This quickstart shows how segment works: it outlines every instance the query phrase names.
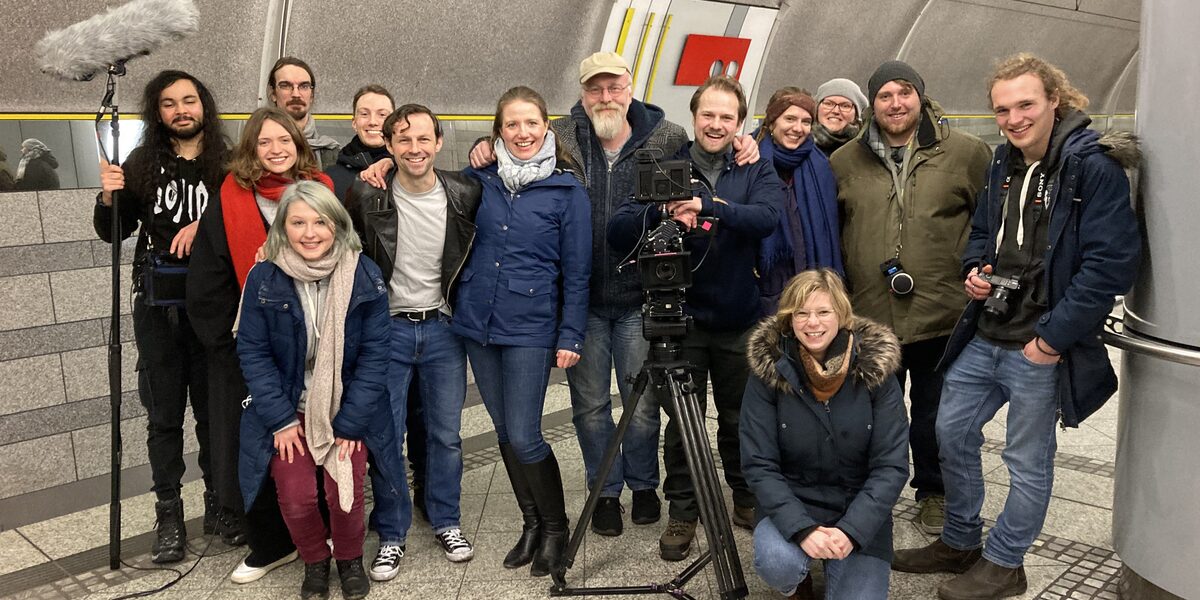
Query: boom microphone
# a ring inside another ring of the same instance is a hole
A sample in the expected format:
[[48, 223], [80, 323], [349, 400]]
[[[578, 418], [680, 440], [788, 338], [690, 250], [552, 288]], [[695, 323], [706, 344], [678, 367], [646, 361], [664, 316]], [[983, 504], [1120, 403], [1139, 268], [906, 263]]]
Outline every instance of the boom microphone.
[[35, 48], [43, 72], [65, 80], [90, 81], [97, 72], [106, 72], [111, 65], [118, 65], [136, 56], [148, 54], [166, 43], [181, 39], [198, 31], [199, 13], [192, 0], [135, 0], [65, 28], [47, 33]]

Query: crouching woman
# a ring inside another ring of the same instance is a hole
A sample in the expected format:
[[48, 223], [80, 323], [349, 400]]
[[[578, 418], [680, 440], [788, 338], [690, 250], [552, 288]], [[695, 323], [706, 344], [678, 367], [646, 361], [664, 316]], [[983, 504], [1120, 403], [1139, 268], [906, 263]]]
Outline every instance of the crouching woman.
[[[265, 261], [252, 268], [246, 282], [237, 332], [238, 355], [251, 396], [241, 421], [240, 480], [247, 507], [252, 503], [268, 471], [277, 486], [281, 513], [306, 568], [301, 590], [302, 598], [327, 598], [331, 553], [336, 562], [344, 598], [364, 598], [371, 588], [361, 561], [365, 531], [363, 515], [363, 480], [366, 469], [366, 447], [385, 463], [376, 466], [394, 483], [404, 476], [398, 458], [386, 387], [389, 350], [387, 289], [378, 267], [361, 253], [361, 243], [344, 208], [329, 189], [319, 183], [301, 181], [285, 189], [264, 249]], [[324, 467], [323, 488], [330, 510], [328, 530], [318, 510], [316, 467]], [[332, 537], [332, 553], [325, 538]]]
[[813, 559], [825, 560], [826, 599], [885, 599], [888, 594], [889, 565], [892, 553], [892, 509], [908, 477], [908, 423], [900, 388], [894, 375], [900, 363], [899, 341], [887, 327], [853, 315], [841, 278], [829, 269], [801, 272], [790, 281], [781, 295], [778, 312], [760, 323], [747, 344], [751, 374], [742, 405], [740, 423], [743, 472], [759, 504], [759, 521], [754, 532], [755, 568], [764, 581], [784, 595], [799, 598], [814, 597], [808, 573]]

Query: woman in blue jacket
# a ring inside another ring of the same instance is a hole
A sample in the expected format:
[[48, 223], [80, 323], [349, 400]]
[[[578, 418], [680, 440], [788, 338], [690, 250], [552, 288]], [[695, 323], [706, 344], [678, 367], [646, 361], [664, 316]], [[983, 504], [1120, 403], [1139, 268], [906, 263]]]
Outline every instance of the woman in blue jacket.
[[[361, 245], [345, 209], [328, 188], [320, 183], [301, 181], [285, 189], [263, 251], [267, 260], [252, 268], [247, 278], [237, 330], [238, 355], [250, 394], [241, 421], [239, 472], [245, 504], [251, 506], [268, 472], [276, 484], [281, 513], [306, 568], [301, 590], [302, 598], [327, 598], [331, 554], [336, 561], [344, 598], [364, 598], [371, 588], [361, 562], [365, 532], [363, 514], [363, 478], [366, 471], [366, 444], [388, 481], [399, 482], [405, 475], [397, 451], [386, 387], [389, 341], [387, 289], [378, 267], [361, 253]], [[318, 511], [316, 467], [324, 467], [324, 489], [330, 512], [328, 529]], [[332, 536], [332, 552], [325, 542]]]
[[892, 509], [908, 477], [907, 418], [895, 372], [901, 360], [898, 340], [887, 327], [853, 315], [841, 278], [830, 269], [797, 274], [783, 291], [777, 313], [761, 322], [747, 343], [751, 374], [743, 400], [740, 425], [742, 464], [745, 476], [756, 497], [761, 518], [754, 531], [755, 569], [772, 588], [795, 598], [814, 598], [810, 578], [806, 579], [812, 559], [825, 560], [826, 599], [886, 599], [892, 551]]
[[561, 554], [568, 537], [561, 476], [555, 456], [541, 435], [541, 418], [550, 367], [570, 368], [579, 361], [585, 331], [591, 256], [590, 205], [586, 191], [571, 173], [563, 170], [570, 160], [559, 152], [553, 132], [549, 130], [546, 103], [530, 88], [519, 86], [508, 90], [498, 101], [492, 136], [497, 164], [467, 172], [481, 181], [483, 194], [476, 218], [477, 234], [472, 254], [462, 276], [454, 311], [452, 330], [463, 337], [480, 395], [494, 423], [503, 460], [524, 519], [522, 536], [503, 562], [511, 569], [532, 562], [531, 574], [545, 577]]
[[784, 186], [785, 201], [780, 221], [773, 233], [762, 241], [758, 260], [759, 286], [766, 315], [776, 312], [780, 294], [794, 274], [807, 269], [830, 268], [843, 275], [842, 255], [837, 200], [837, 182], [826, 156], [816, 145], [811, 133], [817, 113], [816, 102], [807, 92], [793, 88], [784, 88], [775, 92], [768, 102], [762, 127], [755, 133], [761, 155], [773, 164]]

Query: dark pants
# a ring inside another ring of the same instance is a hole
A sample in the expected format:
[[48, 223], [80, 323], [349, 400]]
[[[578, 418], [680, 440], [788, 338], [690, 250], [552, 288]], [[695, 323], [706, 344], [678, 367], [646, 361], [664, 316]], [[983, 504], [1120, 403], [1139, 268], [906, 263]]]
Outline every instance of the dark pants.
[[[693, 366], [692, 375], [696, 387], [701, 413], [706, 412], [708, 376], [711, 372], [714, 391], [714, 402], [717, 412], [717, 444], [727, 482], [733, 493], [735, 506], [753, 507], [756, 501], [743, 476], [740, 461], [739, 420], [742, 400], [748, 377], [748, 365], [745, 353], [749, 330], [737, 331], [709, 331], [697, 325], [682, 343], [682, 357]], [[669, 516], [678, 520], [693, 521], [698, 518], [698, 507], [695, 497], [695, 489], [688, 469], [678, 422], [666, 391], [661, 393], [661, 403], [669, 418], [664, 437], [664, 461], [666, 476], [663, 486], [664, 494], [670, 503]]]
[[208, 376], [204, 351], [189, 322], [184, 308], [145, 306], [140, 294], [134, 298], [133, 325], [139, 355], [137, 365], [139, 398], [147, 413], [147, 450], [152, 473], [153, 490], [159, 500], [168, 500], [179, 496], [182, 478], [185, 473], [183, 427], [186, 408], [190, 397], [199, 447], [198, 461], [207, 490], [212, 487], [211, 472]]
[[906, 377], [911, 375], [909, 440], [912, 452], [913, 476], [910, 486], [916, 489], [916, 497], [918, 501], [930, 495], [945, 495], [939, 458], [936, 431], [937, 416], [943, 384], [943, 374], [935, 369], [945, 349], [949, 337], [940, 337], [902, 345], [902, 365], [897, 375], [901, 389], [905, 386]]
[[244, 381], [235, 349], [232, 344], [227, 347], [207, 348], [209, 374], [211, 446], [214, 490], [221, 505], [239, 515], [246, 513], [243, 524], [251, 553], [261, 565], [271, 562], [291, 552], [295, 548], [281, 514], [274, 483], [270, 477], [266, 477], [252, 507], [245, 512], [238, 476], [238, 461], [242, 404], [249, 393]]
[[413, 487], [423, 490], [426, 478], [427, 466], [427, 436], [422, 408], [422, 403], [419, 391], [419, 374], [417, 370], [413, 370], [407, 398], [406, 433], [406, 454], [411, 465], [410, 472], [413, 482]]

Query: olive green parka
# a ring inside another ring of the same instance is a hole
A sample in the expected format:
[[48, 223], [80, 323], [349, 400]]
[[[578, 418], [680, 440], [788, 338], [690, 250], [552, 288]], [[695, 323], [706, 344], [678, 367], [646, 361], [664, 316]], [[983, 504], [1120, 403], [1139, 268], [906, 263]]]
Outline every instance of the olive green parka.
[[[845, 267], [854, 313], [891, 326], [903, 345], [950, 334], [967, 301], [962, 285], [961, 258], [969, 233], [977, 197], [984, 184], [991, 156], [987, 143], [972, 135], [956, 130], [941, 121], [943, 110], [934, 102], [924, 98], [921, 119], [905, 170], [903, 204], [898, 200], [892, 173], [867, 140], [875, 126], [872, 109], [865, 113], [862, 133], [834, 153], [830, 161], [837, 180]], [[900, 262], [916, 283], [912, 293], [898, 297], [890, 292], [879, 265], [894, 256], [900, 245]]]

